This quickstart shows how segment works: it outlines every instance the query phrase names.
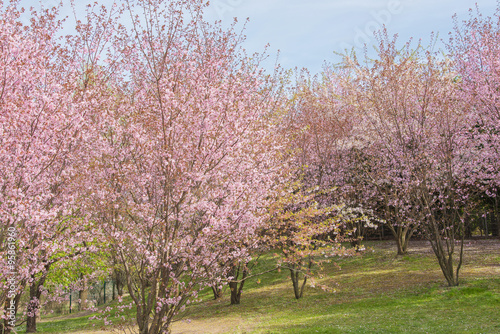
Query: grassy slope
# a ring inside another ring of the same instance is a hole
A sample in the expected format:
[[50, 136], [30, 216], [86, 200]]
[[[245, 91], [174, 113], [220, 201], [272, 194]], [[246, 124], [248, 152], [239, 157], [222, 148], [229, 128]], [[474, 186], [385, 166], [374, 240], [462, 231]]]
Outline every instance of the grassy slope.
[[[318, 288], [307, 287], [304, 298], [298, 301], [294, 300], [291, 283], [286, 270], [271, 273], [250, 280], [245, 286], [241, 305], [229, 306], [229, 292], [225, 291], [222, 301], [213, 301], [209, 290], [202, 294], [203, 302], [190, 306], [182, 315], [182, 320], [191, 319], [208, 332], [212, 331], [232, 333], [500, 333], [500, 241], [494, 247], [486, 250], [467, 248], [460, 287], [452, 288], [445, 287], [445, 282], [433, 254], [423, 252], [413, 252], [403, 257], [394, 257], [395, 251], [389, 242], [367, 243], [374, 249], [360, 256], [338, 260], [341, 270], [333, 265], [325, 266], [323, 279], [318, 279], [318, 283], [335, 287], [336, 293], [325, 292]], [[86, 317], [40, 323], [39, 332], [61, 333], [90, 328]], [[271, 254], [259, 262], [260, 268], [270, 268], [275, 261]], [[218, 329], [213, 328], [214, 323], [218, 324]], [[258, 278], [262, 283], [257, 283]]]

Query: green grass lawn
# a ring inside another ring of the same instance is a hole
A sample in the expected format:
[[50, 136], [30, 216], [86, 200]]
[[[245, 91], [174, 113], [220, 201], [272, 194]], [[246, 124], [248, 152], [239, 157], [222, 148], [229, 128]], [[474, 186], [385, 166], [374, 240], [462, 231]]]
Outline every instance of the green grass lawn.
[[[422, 248], [405, 256], [396, 257], [391, 242], [367, 242], [368, 250], [361, 255], [335, 260], [340, 267], [328, 263], [317, 282], [334, 288], [336, 292], [326, 292], [319, 288], [307, 286], [303, 299], [295, 300], [288, 270], [273, 272], [250, 279], [245, 286], [240, 305], [229, 306], [229, 291], [225, 291], [222, 300], [214, 301], [209, 290], [201, 294], [202, 302], [189, 306], [174, 325], [174, 333], [189, 330], [188, 320], [192, 321], [193, 327], [190, 332], [209, 333], [217, 326], [218, 332], [235, 333], [500, 333], [500, 241], [496, 240], [492, 248], [467, 247], [459, 287], [447, 288], [434, 255]], [[63, 333], [93, 329], [86, 317], [50, 319], [37, 325], [40, 332]], [[272, 267], [276, 260], [271, 253], [260, 260], [256, 271]], [[103, 324], [97, 321], [97, 329]], [[178, 327], [182, 323], [182, 331]]]

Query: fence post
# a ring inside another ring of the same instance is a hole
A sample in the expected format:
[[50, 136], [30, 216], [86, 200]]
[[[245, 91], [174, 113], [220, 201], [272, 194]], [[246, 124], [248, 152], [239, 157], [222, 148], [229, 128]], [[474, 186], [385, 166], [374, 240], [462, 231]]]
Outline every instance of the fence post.
[[72, 311], [72, 292], [70, 292], [69, 301], [69, 312], [71, 315]]
[[104, 305], [106, 302], [106, 281], [104, 281]]

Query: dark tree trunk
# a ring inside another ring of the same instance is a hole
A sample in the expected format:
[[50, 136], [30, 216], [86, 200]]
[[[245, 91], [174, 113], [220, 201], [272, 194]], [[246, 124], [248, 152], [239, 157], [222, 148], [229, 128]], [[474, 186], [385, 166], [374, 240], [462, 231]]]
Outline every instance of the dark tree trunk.
[[408, 250], [408, 241], [405, 237], [405, 235], [400, 235], [396, 237], [397, 253], [397, 255], [403, 255], [407, 254]]
[[350, 242], [351, 246], [358, 252], [364, 238], [364, 229], [365, 229], [362, 222], [361, 223], [357, 223], [353, 226], [355, 230], [353, 238]]
[[471, 219], [468, 217], [465, 221], [464, 229], [465, 233], [465, 238], [472, 238], [472, 232], [471, 223]]
[[26, 333], [34, 333], [37, 331], [36, 326], [36, 315], [33, 317], [29, 317], [28, 315], [27, 322]]
[[299, 276], [300, 272], [299, 270], [290, 268], [291, 279], [292, 281], [294, 292], [295, 297], [296, 299], [300, 299], [302, 296], [299, 286]]
[[[233, 277], [233, 281], [229, 281], [229, 285], [231, 293], [231, 305], [236, 305], [240, 304], [241, 295], [246, 279], [248, 275], [247, 264], [240, 263], [237, 265], [233, 265], [231, 272], [231, 276]], [[241, 271], [241, 279], [239, 279], [240, 273]]]
[[46, 273], [39, 280], [39, 281], [35, 283], [30, 286], [30, 301], [27, 307], [27, 320], [26, 333], [33, 333], [37, 332], [37, 313], [39, 309], [40, 305], [41, 290], [40, 289], [43, 285], [46, 279]]
[[413, 234], [415, 229], [413, 227], [407, 226], [401, 226], [400, 224], [396, 226], [393, 226], [389, 224], [388, 226], [395, 239], [397, 248], [397, 255], [403, 255], [407, 254], [408, 250], [408, 245], [409, 241]]
[[116, 287], [118, 296], [123, 296], [123, 291], [124, 285], [122, 281], [117, 280], [116, 283]]
[[217, 300], [221, 298], [222, 296], [222, 289], [221, 289], [218, 287], [216, 287], [212, 286], [213, 296], [214, 294], [214, 300]]
[[[13, 333], [13, 327], [11, 321], [15, 321], [15, 319], [17, 315], [18, 307], [21, 297], [22, 294], [19, 294], [14, 297], [14, 305], [13, 303], [14, 308], [12, 312], [14, 319], [9, 319], [11, 318], [4, 319], [3, 323], [0, 324], [0, 329], [2, 334], [8, 334]], [[10, 315], [11, 313], [9, 309], [11, 306], [11, 299], [7, 298], [6, 298], [4, 306], [4, 310]]]
[[124, 290], [124, 288], [126, 280], [124, 276], [125, 274], [122, 270], [118, 269], [114, 269], [114, 279], [116, 283], [116, 287], [118, 296], [123, 296]]
[[395, 208], [391, 210], [387, 204], [385, 207], [386, 211], [385, 219], [388, 223], [383, 225], [388, 227], [396, 242], [397, 250], [397, 255], [406, 255], [408, 251], [408, 247], [409, 241], [413, 235], [416, 229], [415, 225], [409, 223], [405, 223], [398, 209]]
[[[457, 239], [453, 228], [448, 229], [444, 237], [440, 234], [438, 224], [433, 220], [430, 227], [429, 240], [436, 256], [441, 269], [449, 286], [459, 286], [459, 272], [462, 264], [463, 258], [464, 230], [464, 226], [460, 225], [457, 229], [459, 239]], [[458, 262], [455, 270], [453, 258], [455, 250], [455, 241], [460, 240], [460, 250], [458, 254]]]
[[30, 287], [30, 299], [29, 303], [27, 307], [27, 318], [26, 333], [34, 333], [37, 331], [36, 326], [36, 315], [39, 305], [39, 301], [37, 298], [37, 288], [38, 286], [39, 285], [35, 284]]
[[231, 305], [236, 305], [240, 304], [241, 294], [238, 293], [238, 283], [233, 281], [232, 280], [229, 284], [229, 285], [231, 292]]
[[357, 250], [358, 250], [360, 245], [361, 245], [361, 239], [356, 238], [356, 239], [350, 241], [351, 246]]
[[[304, 276], [301, 286], [300, 283], [300, 274], [302, 267], [302, 262], [299, 263], [292, 266], [290, 266], [290, 270], [292, 283], [293, 285], [295, 298], [298, 299], [302, 298], [305, 286], [307, 281], [308, 273], [305, 273]], [[309, 260], [308, 264], [307, 269], [310, 270], [312, 266], [312, 257], [309, 257]]]
[[496, 237], [500, 236], [500, 221], [498, 206], [498, 198], [496, 197], [495, 196], [494, 201], [492, 219], [492, 236]]

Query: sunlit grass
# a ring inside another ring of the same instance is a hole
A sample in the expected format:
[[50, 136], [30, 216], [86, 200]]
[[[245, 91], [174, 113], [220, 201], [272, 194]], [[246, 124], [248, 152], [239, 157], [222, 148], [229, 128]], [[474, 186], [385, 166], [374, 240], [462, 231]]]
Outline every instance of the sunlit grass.
[[[214, 300], [211, 290], [205, 290], [201, 295], [202, 302], [191, 305], [177, 319], [179, 324], [190, 320], [202, 325], [215, 323], [224, 327], [227, 333], [500, 333], [500, 266], [498, 252], [474, 250], [466, 253], [460, 287], [448, 288], [432, 252], [411, 252], [404, 256], [395, 256], [395, 250], [385, 242], [367, 242], [368, 249], [365, 253], [349, 258], [334, 259], [338, 265], [326, 264], [321, 272], [322, 276], [316, 278], [316, 286], [323, 284], [335, 289], [336, 293], [326, 292], [318, 287], [307, 287], [302, 300], [295, 300], [288, 270], [275, 271], [249, 279], [244, 288], [240, 305], [229, 305], [229, 292], [226, 288], [222, 300]], [[63, 333], [81, 330], [92, 330], [87, 317], [53, 320], [38, 325], [39, 332]], [[262, 257], [253, 272], [264, 271], [275, 266], [277, 258], [271, 253]], [[212, 325], [206, 326], [208, 334]], [[133, 310], [128, 316], [133, 317]]]
[[325, 292], [318, 288], [307, 288], [304, 297], [298, 301], [294, 299], [291, 283], [286, 270], [274, 273], [268, 283], [267, 276], [260, 277], [262, 284], [249, 283], [246, 293], [242, 296], [241, 305], [229, 306], [227, 296], [221, 301], [210, 301], [211, 295], [207, 292], [205, 302], [191, 307], [182, 317], [196, 319], [208, 319], [212, 317], [236, 317], [241, 314], [247, 321], [239, 330], [227, 332], [272, 333], [495, 333], [500, 332], [500, 321], [498, 317], [500, 308], [500, 273], [497, 260], [498, 254], [488, 252], [475, 254], [466, 254], [462, 271], [461, 287], [448, 288], [433, 253], [418, 254], [414, 252], [397, 258], [393, 249], [380, 248], [378, 242], [367, 244], [373, 248], [362, 255], [349, 258], [337, 259], [340, 269], [333, 265], [326, 265], [323, 272], [325, 277], [316, 281], [336, 288], [336, 293]]

